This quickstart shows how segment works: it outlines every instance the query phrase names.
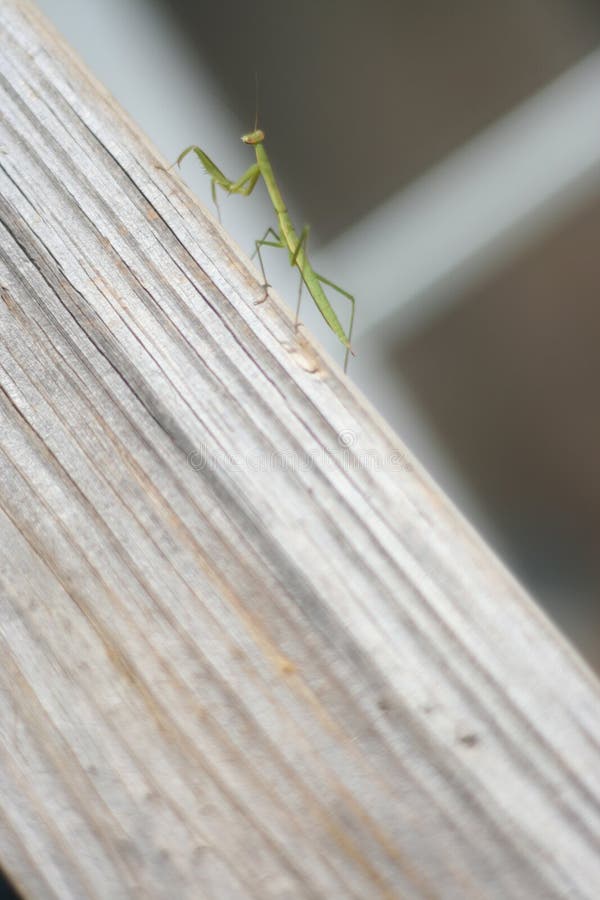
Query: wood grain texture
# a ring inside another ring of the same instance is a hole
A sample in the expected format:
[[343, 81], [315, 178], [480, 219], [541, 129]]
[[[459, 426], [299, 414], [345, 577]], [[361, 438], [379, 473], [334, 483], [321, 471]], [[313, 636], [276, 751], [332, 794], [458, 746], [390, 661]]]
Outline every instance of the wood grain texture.
[[27, 898], [476, 898], [597, 898], [600, 881], [599, 687], [590, 672], [405, 451], [397, 437], [313, 346], [296, 338], [288, 312], [274, 299], [257, 307], [262, 291], [247, 263], [31, 6], [6, 0], [1, 4], [0, 469], [0, 863]]

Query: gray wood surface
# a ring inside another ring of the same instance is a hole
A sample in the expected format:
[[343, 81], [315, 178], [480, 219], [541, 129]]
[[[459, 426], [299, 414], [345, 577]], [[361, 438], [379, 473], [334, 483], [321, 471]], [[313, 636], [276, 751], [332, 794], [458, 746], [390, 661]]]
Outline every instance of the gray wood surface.
[[0, 7], [2, 132], [0, 138], [0, 863], [27, 898], [93, 898], [597, 898], [600, 888], [599, 685], [583, 663], [406, 452], [398, 438], [308, 340], [295, 336], [290, 313], [274, 298], [257, 307], [262, 291], [249, 264], [30, 5], [5, 0]]

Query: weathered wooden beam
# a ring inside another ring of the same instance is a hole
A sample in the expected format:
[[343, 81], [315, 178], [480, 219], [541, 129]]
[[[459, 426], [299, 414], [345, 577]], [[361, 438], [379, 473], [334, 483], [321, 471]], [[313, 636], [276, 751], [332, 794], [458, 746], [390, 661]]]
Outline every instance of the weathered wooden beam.
[[599, 686], [586, 667], [406, 452], [397, 437], [309, 341], [295, 335], [290, 315], [275, 298], [257, 307], [262, 290], [247, 262], [29, 4], [4, 0], [1, 10], [0, 460], [0, 863], [26, 897], [347, 898], [596, 898], [600, 881]]

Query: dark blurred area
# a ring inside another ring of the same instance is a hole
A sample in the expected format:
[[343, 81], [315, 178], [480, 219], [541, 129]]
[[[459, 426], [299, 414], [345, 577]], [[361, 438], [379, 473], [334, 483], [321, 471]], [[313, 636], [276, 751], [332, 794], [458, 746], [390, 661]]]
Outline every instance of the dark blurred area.
[[174, 0], [168, 8], [227, 93], [232, 108], [250, 130], [255, 118], [255, 71], [259, 82], [259, 116], [269, 141], [269, 150], [288, 189], [301, 199], [304, 213], [324, 241], [346, 227], [585, 55], [600, 42], [600, 5], [594, 0], [462, 0], [453, 4], [440, 0], [370, 0], [304, 0], [300, 3], [283, 3], [272, 0], [221, 0], [216, 4]]
[[22, 900], [21, 894], [18, 894], [12, 883], [8, 879], [0, 868], [0, 900]]
[[[291, 3], [233, 0], [201, 4], [176, 0], [169, 8], [227, 93], [231, 109], [252, 128], [255, 108], [255, 71], [259, 82], [259, 117], [281, 178], [322, 241], [334, 236], [591, 52], [600, 43], [600, 5], [594, 0], [462, 0], [458, 3], [338, 0]], [[599, 670], [600, 662], [600, 418], [598, 409], [600, 372], [600, 199], [591, 203], [564, 225], [445, 311], [423, 331], [395, 344], [389, 362], [391, 376], [408, 384], [422, 412], [499, 535], [497, 550]]]
[[455, 463], [503, 536], [508, 563], [545, 603], [593, 663], [600, 664], [600, 280], [600, 203], [599, 199], [579, 217], [445, 314], [407, 346], [396, 349], [392, 362], [408, 382]]

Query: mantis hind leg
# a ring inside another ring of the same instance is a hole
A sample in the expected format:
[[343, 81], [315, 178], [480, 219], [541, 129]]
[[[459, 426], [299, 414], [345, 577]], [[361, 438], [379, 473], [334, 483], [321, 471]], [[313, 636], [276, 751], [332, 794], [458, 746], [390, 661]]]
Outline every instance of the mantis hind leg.
[[344, 372], [346, 372], [350, 353], [352, 353], [351, 346], [355, 309], [355, 297], [330, 280], [319, 274], [315, 273], [317, 278], [321, 283], [326, 285], [335, 290], [347, 299], [348, 299], [351, 304], [351, 311], [348, 332], [348, 341], [350, 345], [346, 349], [344, 361]]
[[[298, 243], [293, 251], [290, 251], [290, 263], [292, 267], [297, 263], [298, 255], [303, 245], [307, 244], [310, 227], [306, 224], [301, 233]], [[305, 249], [302, 268], [298, 265], [300, 272], [299, 290], [295, 315], [295, 327], [297, 330], [299, 323], [299, 318], [304, 282], [304, 263], [306, 260], [306, 251]]]
[[[251, 258], [258, 254], [259, 262], [263, 279], [263, 287], [265, 291], [265, 296], [260, 300], [256, 301], [257, 304], [267, 301], [269, 284], [267, 280], [261, 252], [260, 250], [261, 246], [269, 246], [279, 248], [284, 246], [279, 236], [272, 227], [268, 227], [261, 239], [255, 241], [255, 250]], [[270, 241], [266, 240], [268, 235], [272, 235], [276, 241]]]
[[304, 280], [301, 274], [299, 281], [299, 287], [298, 296], [295, 314], [295, 319], [294, 326], [297, 331], [299, 324], [299, 316], [302, 297], [302, 293], [304, 284]]

